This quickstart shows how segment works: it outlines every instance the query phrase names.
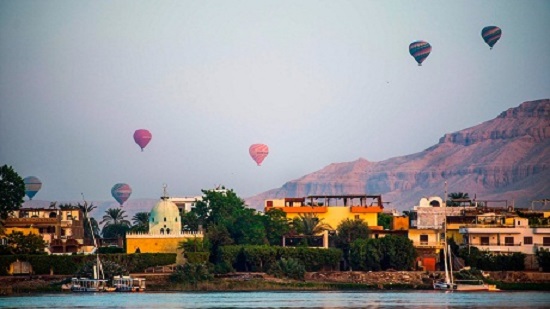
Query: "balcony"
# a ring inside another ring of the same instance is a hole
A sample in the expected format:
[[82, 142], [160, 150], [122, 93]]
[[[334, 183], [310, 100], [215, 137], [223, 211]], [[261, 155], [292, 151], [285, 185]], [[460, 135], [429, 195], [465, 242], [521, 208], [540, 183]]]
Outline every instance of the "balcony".
[[351, 213], [381, 213], [382, 211], [382, 207], [378, 206], [351, 206], [350, 209]]
[[305, 206], [301, 207], [274, 207], [274, 209], [280, 209], [286, 213], [299, 213], [297, 214], [304, 213], [326, 213], [327, 211], [327, 207], [320, 207]]
[[437, 242], [419, 241], [414, 241], [413, 244], [413, 246], [417, 248], [432, 249], [440, 249], [444, 248], [445, 244], [444, 242]]

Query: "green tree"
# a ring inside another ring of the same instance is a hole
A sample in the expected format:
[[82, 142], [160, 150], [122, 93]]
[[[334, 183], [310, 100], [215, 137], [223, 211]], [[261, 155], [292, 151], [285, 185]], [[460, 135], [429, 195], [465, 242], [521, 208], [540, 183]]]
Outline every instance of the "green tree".
[[296, 232], [302, 235], [309, 236], [313, 236], [318, 235], [328, 230], [332, 230], [332, 227], [328, 224], [324, 223], [322, 218], [319, 218], [316, 214], [312, 213], [304, 213], [306, 214], [301, 214], [293, 220], [292, 225]]
[[126, 216], [125, 211], [119, 208], [110, 208], [106, 210], [102, 220], [99, 224], [103, 224], [106, 223], [104, 227], [110, 225], [123, 225], [129, 227], [131, 226], [131, 222], [126, 219], [127, 215]]
[[544, 272], [550, 272], [550, 250], [548, 249], [543, 248], [539, 248], [536, 253], [536, 257], [539, 267], [543, 269], [541, 270]]
[[103, 238], [113, 238], [124, 237], [126, 233], [131, 229], [128, 225], [124, 224], [116, 223], [118, 224], [113, 224], [105, 225], [102, 230], [102, 234]]
[[25, 185], [23, 180], [12, 167], [7, 165], [0, 166], [0, 220], [6, 219], [11, 212], [20, 209], [23, 202], [24, 202], [25, 190]]
[[381, 243], [380, 239], [358, 239], [352, 242], [350, 252], [350, 265], [353, 270], [364, 271], [380, 271], [382, 268], [380, 261], [382, 260], [382, 254]]
[[198, 216], [196, 212], [195, 211], [191, 211], [183, 214], [181, 219], [182, 221], [182, 230], [187, 231], [195, 231], [193, 232], [199, 231], [200, 227], [202, 226]]
[[136, 232], [143, 232], [145, 233], [149, 231], [149, 213], [147, 212], [137, 212], [132, 218], [133, 225], [131, 229], [131, 231]]
[[21, 232], [14, 231], [6, 236], [6, 244], [2, 250], [0, 251], [4, 252], [8, 252], [15, 255], [20, 254], [45, 254], [44, 250], [47, 245], [41, 236], [32, 233], [25, 235]]
[[351, 220], [349, 218], [344, 220], [338, 225], [337, 229], [337, 233], [335, 239], [335, 243], [336, 247], [341, 249], [343, 252], [346, 265], [350, 265], [350, 247], [353, 242], [358, 239], [368, 239], [370, 235], [370, 230], [367, 223], [360, 219]]
[[387, 235], [381, 238], [380, 237], [382, 253], [381, 266], [383, 270], [389, 269], [402, 270], [413, 270], [415, 261], [417, 254], [416, 250], [413, 245], [413, 242], [408, 238], [403, 236]]
[[283, 236], [287, 234], [290, 230], [290, 222], [287, 218], [285, 212], [280, 209], [270, 209], [265, 213], [263, 217], [263, 222], [266, 234], [268, 240], [270, 245], [276, 245], [281, 246]]
[[92, 235], [99, 239], [100, 231], [98, 221], [89, 214], [98, 207], [92, 204], [88, 205], [86, 201], [83, 204], [78, 203], [78, 208], [82, 211], [83, 215], [84, 225], [84, 237], [90, 241], [94, 240], [93, 239]]
[[459, 206], [461, 201], [468, 200], [469, 200], [469, 196], [468, 193], [458, 192], [454, 192], [448, 194], [447, 206]]
[[378, 226], [382, 226], [385, 230], [389, 230], [391, 228], [391, 224], [393, 217], [391, 214], [381, 213], [379, 213], [378, 216], [377, 222]]
[[[220, 191], [208, 190], [203, 190], [203, 195], [202, 200], [197, 202], [195, 208], [185, 215], [183, 221], [184, 227], [192, 230], [201, 226], [208, 232], [212, 226], [216, 226], [216, 234], [223, 225], [223, 230], [227, 231], [232, 242], [236, 244], [263, 244], [267, 242], [267, 239], [263, 222], [262, 215], [258, 213], [253, 209], [246, 207], [243, 200], [237, 196], [233, 190]], [[213, 247], [217, 241], [212, 240]]]

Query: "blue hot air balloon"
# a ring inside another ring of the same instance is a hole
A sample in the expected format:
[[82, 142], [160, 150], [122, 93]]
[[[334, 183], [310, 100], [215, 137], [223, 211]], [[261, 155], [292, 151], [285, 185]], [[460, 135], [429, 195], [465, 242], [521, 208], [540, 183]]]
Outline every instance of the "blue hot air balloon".
[[112, 195], [115, 200], [119, 203], [121, 208], [125, 201], [126, 202], [130, 196], [132, 192], [132, 191], [131, 187], [127, 184], [123, 183], [117, 183], [112, 187], [111, 192]]
[[31, 200], [41, 188], [42, 184], [42, 183], [39, 178], [38, 178], [34, 176], [31, 176], [24, 178], [25, 189], [25, 193], [29, 198]]
[[419, 66], [421, 66], [423, 61], [428, 57], [432, 49], [431, 45], [428, 42], [424, 41], [415, 41], [409, 45], [409, 50], [410, 54], [412, 55], [417, 62]]

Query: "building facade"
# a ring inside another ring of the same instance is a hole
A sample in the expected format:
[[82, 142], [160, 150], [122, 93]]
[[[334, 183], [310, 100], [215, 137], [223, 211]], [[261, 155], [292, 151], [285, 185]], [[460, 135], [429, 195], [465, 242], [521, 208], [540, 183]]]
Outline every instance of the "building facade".
[[47, 245], [46, 252], [53, 254], [58, 254], [81, 253], [84, 248], [84, 217], [82, 211], [77, 207], [63, 209], [53, 208], [22, 208], [11, 213], [4, 223], [5, 230], [5, 234], [9, 234], [14, 231], [22, 232], [25, 234], [33, 233], [41, 235]]

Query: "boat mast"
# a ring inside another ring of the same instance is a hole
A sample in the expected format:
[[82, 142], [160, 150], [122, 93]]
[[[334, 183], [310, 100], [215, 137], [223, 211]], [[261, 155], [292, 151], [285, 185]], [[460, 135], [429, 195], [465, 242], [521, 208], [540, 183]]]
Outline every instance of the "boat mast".
[[446, 217], [447, 197], [447, 183], [445, 180], [445, 184], [444, 209], [444, 218], [443, 222], [444, 232], [444, 242], [443, 240], [444, 248], [444, 256], [445, 276], [445, 280], [447, 284], [452, 284], [452, 280], [450, 279], [447, 262], [448, 253], [447, 246], [447, 234]]
[[[96, 253], [96, 268], [93, 269], [93, 273], [94, 279], [100, 279], [104, 279], [104, 274], [101, 262], [100, 261], [98, 250], [99, 248], [98, 244], [96, 240], [91, 221], [88, 215], [87, 206], [87, 202], [84, 197], [83, 193], [81, 193], [84, 203], [84, 207], [87, 220], [89, 224], [90, 230], [92, 237]], [[101, 274], [101, 278], [100, 277]]]

